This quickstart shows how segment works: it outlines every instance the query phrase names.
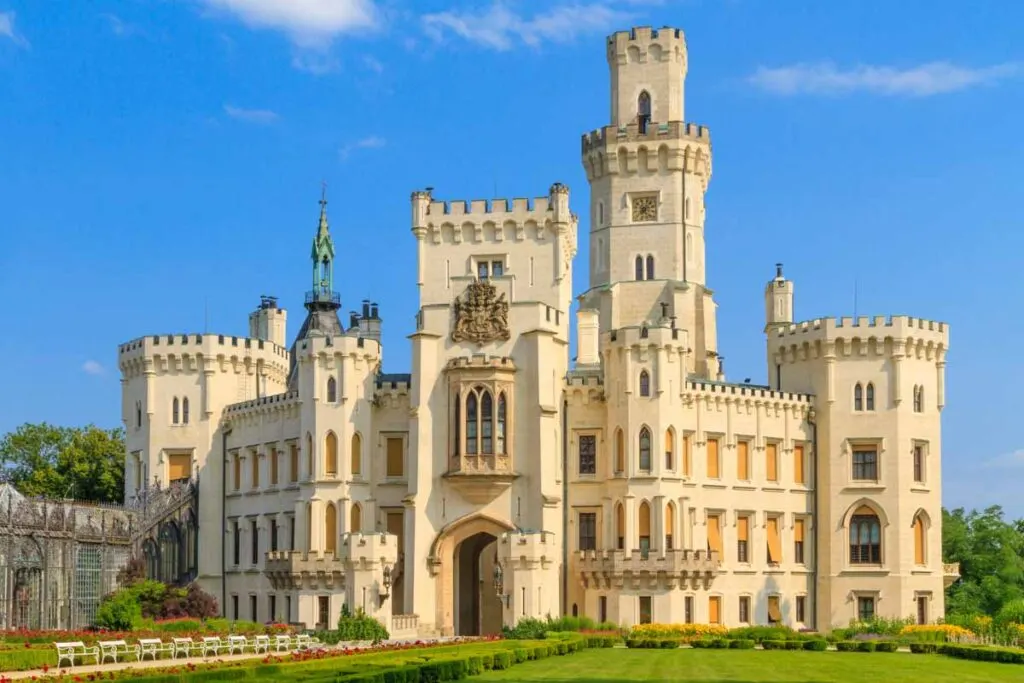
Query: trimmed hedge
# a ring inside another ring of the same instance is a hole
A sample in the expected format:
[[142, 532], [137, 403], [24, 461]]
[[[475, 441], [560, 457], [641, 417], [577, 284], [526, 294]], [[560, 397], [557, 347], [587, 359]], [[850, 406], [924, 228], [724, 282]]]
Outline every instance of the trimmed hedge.
[[826, 651], [829, 645], [828, 641], [824, 639], [815, 639], [804, 641], [802, 644], [804, 650], [811, 651]]
[[1000, 647], [963, 645], [947, 643], [938, 645], [938, 653], [944, 655], [967, 660], [1017, 664], [1024, 664], [1024, 649], [1016, 649]]

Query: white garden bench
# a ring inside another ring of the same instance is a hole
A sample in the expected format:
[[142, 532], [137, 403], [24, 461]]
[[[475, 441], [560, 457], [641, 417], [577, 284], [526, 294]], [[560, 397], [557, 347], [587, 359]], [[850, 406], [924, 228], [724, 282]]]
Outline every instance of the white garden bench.
[[254, 638], [253, 648], [254, 653], [267, 653], [270, 649], [270, 639], [269, 635], [259, 635]]
[[294, 646], [299, 649], [306, 649], [310, 648], [312, 644], [312, 640], [310, 636], [305, 634], [295, 635], [294, 642]]
[[225, 646], [220, 637], [203, 637], [201, 645], [202, 655], [205, 657], [208, 653], [212, 651], [214, 655], [217, 655]]
[[160, 639], [138, 639], [139, 651], [139, 660], [141, 661], [148, 656], [155, 660], [159, 659], [161, 654], [165, 653], [173, 657], [175, 652], [175, 645], [172, 643], [165, 643]]
[[227, 649], [228, 647], [228, 654], [243, 654], [246, 647], [249, 647], [249, 641], [245, 636], [239, 635], [228, 636]]
[[275, 650], [278, 652], [286, 652], [291, 650], [293, 638], [288, 635], [277, 635], [275, 638]]
[[100, 641], [98, 644], [100, 651], [100, 659], [98, 663], [105, 663], [108, 658], [113, 660], [113, 663], [117, 663], [119, 657], [123, 658], [133, 656], [138, 658], [140, 649], [138, 645], [130, 645], [124, 640], [116, 640], [114, 641]]
[[172, 658], [177, 658], [179, 654], [183, 654], [187, 658], [200, 649], [200, 644], [193, 641], [192, 637], [184, 637], [182, 638], [173, 638]]
[[75, 664], [75, 659], [83, 660], [87, 657], [92, 657], [95, 663], [99, 664], [99, 648], [94, 646], [88, 647], [81, 641], [74, 642], [61, 642], [55, 643], [58, 655], [58, 660], [57, 667], [60, 668], [62, 662], [67, 661], [72, 668]]

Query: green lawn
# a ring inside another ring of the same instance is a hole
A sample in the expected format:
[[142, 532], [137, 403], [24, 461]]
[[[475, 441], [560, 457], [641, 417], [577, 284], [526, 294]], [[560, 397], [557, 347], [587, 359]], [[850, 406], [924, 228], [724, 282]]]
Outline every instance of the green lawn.
[[469, 681], [507, 681], [569, 683], [619, 683], [629, 681], [691, 681], [695, 683], [859, 683], [865, 681], [884, 683], [992, 683], [1024, 681], [1024, 665], [967, 661], [935, 655], [921, 655], [905, 653], [857, 653], [691, 649], [669, 650], [632, 650], [617, 648], [583, 651], [572, 655], [522, 663], [502, 671], [490, 671]]

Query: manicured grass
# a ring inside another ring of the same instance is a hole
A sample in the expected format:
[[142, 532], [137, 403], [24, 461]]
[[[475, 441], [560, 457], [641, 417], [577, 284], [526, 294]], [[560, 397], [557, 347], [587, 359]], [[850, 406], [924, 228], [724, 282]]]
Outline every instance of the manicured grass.
[[619, 683], [631, 681], [677, 681], [697, 683], [859, 683], [876, 680], [880, 683], [995, 683], [1024, 681], [1024, 665], [965, 661], [937, 655], [920, 655], [905, 653], [860, 653], [689, 649], [671, 650], [632, 650], [617, 649], [587, 650], [565, 657], [556, 657], [522, 663], [504, 671], [488, 671], [470, 681], [508, 681], [564, 683]]

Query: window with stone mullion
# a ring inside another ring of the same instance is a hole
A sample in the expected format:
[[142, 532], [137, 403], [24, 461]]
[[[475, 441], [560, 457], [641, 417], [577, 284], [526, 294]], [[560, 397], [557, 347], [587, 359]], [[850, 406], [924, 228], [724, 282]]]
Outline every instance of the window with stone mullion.
[[490, 392], [483, 391], [481, 401], [481, 454], [493, 454], [493, 402]]

